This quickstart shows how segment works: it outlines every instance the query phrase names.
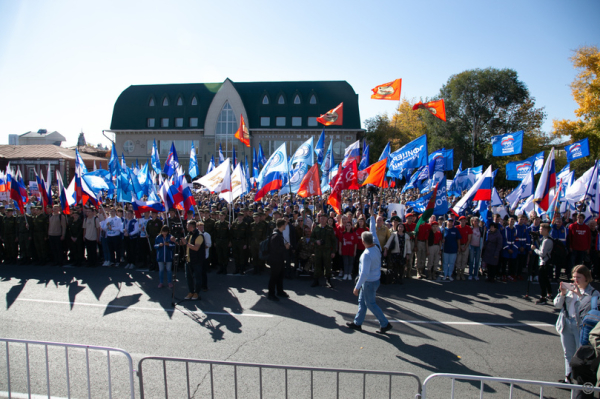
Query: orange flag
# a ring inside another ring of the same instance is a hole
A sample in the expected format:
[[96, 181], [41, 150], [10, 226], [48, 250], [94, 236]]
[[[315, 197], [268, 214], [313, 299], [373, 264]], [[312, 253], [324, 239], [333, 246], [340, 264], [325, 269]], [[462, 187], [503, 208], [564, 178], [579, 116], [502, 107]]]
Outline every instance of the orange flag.
[[369, 174], [362, 184], [362, 186], [368, 184], [372, 184], [378, 187], [384, 187], [385, 175], [386, 168], [387, 164], [387, 158], [385, 158], [372, 165], [365, 169]]
[[372, 89], [373, 94], [371, 95], [371, 99], [388, 100], [399, 100], [400, 98], [402, 79], [396, 79], [394, 81], [380, 85], [379, 85]]
[[247, 125], [246, 125], [244, 120], [243, 115], [241, 115], [240, 120], [240, 125], [238, 129], [235, 134], [235, 138], [237, 138], [238, 139], [248, 147], [250, 147], [250, 142], [249, 131]]
[[424, 104], [421, 102], [417, 103], [413, 106], [413, 110], [421, 109], [425, 109], [433, 115], [441, 120], [446, 121], [446, 117], [445, 104], [443, 99], [435, 101], [431, 101]]
[[338, 106], [317, 118], [317, 121], [322, 124], [327, 126], [334, 125], [343, 125], [343, 102], [338, 105]]
[[297, 193], [298, 196], [305, 198], [311, 196], [322, 195], [320, 184], [319, 174], [318, 169], [318, 164], [315, 163], [307, 173], [304, 177], [300, 185], [299, 191]]

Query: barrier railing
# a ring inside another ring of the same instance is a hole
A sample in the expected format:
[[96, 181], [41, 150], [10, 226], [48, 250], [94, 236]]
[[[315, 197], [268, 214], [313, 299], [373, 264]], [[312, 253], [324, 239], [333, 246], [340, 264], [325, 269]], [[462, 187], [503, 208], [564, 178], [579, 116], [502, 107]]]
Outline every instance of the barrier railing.
[[[450, 398], [455, 399], [456, 388], [455, 384], [456, 380], [465, 381], [479, 382], [479, 397], [483, 398], [484, 391], [487, 383], [498, 383], [508, 385], [508, 397], [512, 399], [514, 394], [515, 388], [528, 385], [531, 386], [539, 387], [539, 398], [544, 399], [544, 388], [557, 388], [571, 391], [571, 399], [575, 398], [577, 392], [582, 391], [589, 394], [597, 392], [600, 392], [600, 388], [595, 388], [593, 384], [577, 385], [539, 381], [532, 380], [516, 379], [482, 376], [454, 374], [439, 373], [428, 376], [423, 383], [422, 392], [422, 399], [428, 399], [428, 393], [431, 389], [431, 381], [437, 379], [451, 379], [451, 387]], [[460, 398], [469, 397], [474, 397], [472, 391], [467, 397], [463, 391], [456, 396]], [[443, 397], [448, 397], [446, 393]]]
[[[118, 397], [135, 399], [133, 359], [128, 352], [117, 348], [50, 342], [0, 338], [0, 375], [5, 375], [6, 379], [0, 379], [0, 388], [6, 382], [6, 397], [22, 397], [25, 389], [27, 397], [51, 396], [82, 397], [106, 397], [106, 390], [109, 398]], [[126, 361], [124, 363], [116, 359], [111, 363], [112, 354], [124, 355]], [[106, 363], [106, 375], [101, 371], [104, 367], [102, 363]], [[85, 368], [80, 367], [85, 360]], [[5, 373], [1, 372], [5, 366]]]
[[[278, 391], [278, 396], [291, 397], [306, 396], [309, 392], [312, 399], [317, 387], [320, 396], [325, 395], [324, 390], [332, 390], [332, 381], [325, 376], [317, 376], [317, 374], [335, 375], [335, 394], [337, 398], [349, 397], [343, 392], [351, 390], [355, 396], [357, 388], [362, 389], [362, 397], [398, 397], [399, 389], [393, 390], [395, 377], [408, 377], [416, 381], [416, 388], [410, 397], [420, 398], [421, 390], [421, 380], [413, 373], [401, 372], [324, 368], [263, 364], [162, 357], [146, 357], [139, 361], [137, 374], [139, 378], [140, 398], [145, 399], [145, 386], [146, 380], [144, 362], [158, 361], [162, 367], [154, 372], [152, 393], [161, 388], [157, 382], [157, 376], [161, 376], [165, 399], [170, 397], [169, 374], [167, 370], [167, 363], [182, 363], [184, 367], [172, 372], [179, 378], [185, 375], [185, 388], [181, 388], [170, 396], [176, 398], [209, 397], [214, 398], [218, 389], [218, 397], [245, 397], [257, 395], [261, 398], [273, 388]], [[340, 376], [346, 374], [354, 374], [363, 375], [360, 383], [355, 379], [344, 381], [345, 385], [340, 386]], [[367, 376], [376, 376], [380, 377], [377, 382], [367, 380]], [[190, 371], [191, 365], [200, 366], [197, 370]], [[216, 368], [223, 369], [228, 368], [230, 371], [218, 370], [222, 373], [218, 374]], [[304, 382], [310, 379], [310, 388]], [[193, 376], [197, 376], [196, 381], [192, 382]], [[386, 379], [386, 386], [381, 385]], [[274, 371], [280, 372], [274, 375]], [[293, 380], [291, 374], [295, 374]], [[217, 387], [217, 379], [220, 383]], [[244, 386], [240, 386], [242, 380]]]

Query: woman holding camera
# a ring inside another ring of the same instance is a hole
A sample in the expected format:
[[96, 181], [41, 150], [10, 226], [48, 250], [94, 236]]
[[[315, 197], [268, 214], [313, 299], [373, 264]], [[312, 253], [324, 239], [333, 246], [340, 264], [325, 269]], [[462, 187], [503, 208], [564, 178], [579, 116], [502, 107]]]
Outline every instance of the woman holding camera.
[[580, 336], [582, 321], [583, 317], [591, 310], [591, 298], [594, 296], [598, 297], [599, 293], [589, 284], [592, 280], [590, 271], [585, 265], [578, 265], [572, 269], [572, 276], [573, 284], [569, 283], [561, 282], [559, 287], [560, 293], [554, 300], [554, 304], [555, 308], [562, 309], [559, 315], [556, 325], [556, 330], [560, 334], [565, 360], [565, 380], [561, 380], [560, 382], [570, 383], [569, 379], [571, 371], [570, 361], [573, 356], [580, 345]]

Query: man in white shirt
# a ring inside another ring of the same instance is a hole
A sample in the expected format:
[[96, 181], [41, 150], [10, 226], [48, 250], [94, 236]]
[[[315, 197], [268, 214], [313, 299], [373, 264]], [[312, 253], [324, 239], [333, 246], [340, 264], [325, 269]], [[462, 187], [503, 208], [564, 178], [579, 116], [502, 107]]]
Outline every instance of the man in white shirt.
[[150, 220], [148, 212], [144, 212], [141, 218], [137, 220], [139, 228], [139, 234], [140, 234], [138, 242], [138, 253], [139, 251], [138, 262], [142, 263], [142, 268], [144, 269], [148, 268], [148, 256], [151, 251], [151, 245], [147, 234], [146, 227], [149, 220]]
[[[204, 222], [197, 222], [197, 228], [200, 234], [204, 236], [205, 250], [205, 259], [208, 260], [209, 258], [209, 251], [212, 244], [212, 240], [210, 234], [204, 231]], [[207, 275], [208, 265], [206, 262], [205, 265], [202, 269], [202, 291], [208, 291], [207, 282]]]
[[140, 233], [139, 224], [137, 219], [134, 219], [133, 210], [127, 210], [126, 215], [125, 225], [123, 230], [124, 236], [124, 242], [126, 253], [126, 257], [127, 265], [124, 267], [127, 269], [135, 269], [136, 257], [137, 259], [138, 244]]
[[118, 266], [120, 259], [119, 259], [121, 251], [121, 234], [123, 231], [123, 224], [120, 217], [116, 216], [116, 209], [110, 209], [110, 217], [103, 221], [101, 224], [102, 229], [106, 232], [110, 256], [110, 261], [102, 266]]

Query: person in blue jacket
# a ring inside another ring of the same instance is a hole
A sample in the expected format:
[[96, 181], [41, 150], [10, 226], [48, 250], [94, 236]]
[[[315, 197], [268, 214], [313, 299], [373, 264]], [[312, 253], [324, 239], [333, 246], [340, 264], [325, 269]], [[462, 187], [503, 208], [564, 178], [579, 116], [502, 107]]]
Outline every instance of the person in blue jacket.
[[505, 281], [508, 274], [508, 280], [512, 281], [516, 281], [517, 267], [516, 261], [518, 249], [516, 243], [517, 231], [515, 227], [515, 218], [511, 217], [509, 220], [509, 224], [502, 233], [503, 241], [503, 248], [502, 255], [503, 261], [501, 273], [503, 281]]
[[172, 264], [176, 238], [169, 234], [169, 226], [163, 226], [160, 234], [156, 237], [154, 246], [156, 250], [157, 257], [157, 261], [159, 268], [159, 283], [158, 288], [163, 288], [164, 270], [167, 269], [167, 279], [168, 285], [171, 289], [173, 287], [172, 278]]
[[530, 249], [531, 243], [531, 238], [528, 231], [527, 217], [524, 213], [519, 216], [518, 223], [515, 227], [517, 231], [516, 239], [515, 239], [518, 250], [517, 259], [517, 271], [516, 275], [517, 279], [522, 279], [521, 274], [523, 269], [527, 267], [527, 261]]
[[556, 283], [560, 277], [560, 273], [563, 266], [567, 274], [570, 278], [570, 269], [567, 262], [568, 260], [566, 255], [567, 251], [568, 230], [563, 224], [562, 218], [557, 214], [554, 219], [553, 223], [551, 227], [551, 232], [550, 236], [554, 239], [559, 241], [564, 247], [564, 251], [559, 251], [555, 252], [556, 256], [560, 259], [552, 259], [552, 264], [554, 265], [554, 269], [553, 278]]

